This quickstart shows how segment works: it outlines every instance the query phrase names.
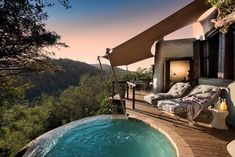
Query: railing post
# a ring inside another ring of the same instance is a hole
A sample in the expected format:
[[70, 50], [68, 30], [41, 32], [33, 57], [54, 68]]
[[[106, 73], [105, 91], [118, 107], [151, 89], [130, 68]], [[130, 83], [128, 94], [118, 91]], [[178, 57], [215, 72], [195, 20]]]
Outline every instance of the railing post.
[[133, 100], [132, 105], [133, 109], [135, 109], [135, 86], [133, 86], [133, 98], [132, 102]]
[[127, 95], [127, 99], [129, 99], [129, 86], [126, 82], [126, 89]]
[[116, 83], [112, 81], [112, 100], [114, 97], [115, 93], [115, 89], [113, 88], [115, 88], [114, 84]]

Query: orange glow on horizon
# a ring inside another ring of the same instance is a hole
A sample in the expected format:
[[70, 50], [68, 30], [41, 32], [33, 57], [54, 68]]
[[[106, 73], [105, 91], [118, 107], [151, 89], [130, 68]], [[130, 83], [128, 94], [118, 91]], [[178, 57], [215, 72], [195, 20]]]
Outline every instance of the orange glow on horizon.
[[[79, 23], [79, 21], [71, 23], [64, 23], [59, 21], [49, 20], [47, 26], [49, 30], [53, 30], [62, 36], [60, 40], [70, 46], [68, 48], [54, 49], [53, 50], [55, 53], [55, 58], [67, 58], [80, 61], [85, 62], [89, 64], [97, 64], [97, 56], [102, 56], [105, 54], [106, 48], [113, 48], [119, 45], [152, 26], [169, 15], [175, 12], [175, 10], [167, 10], [165, 7], [165, 10], [153, 10], [144, 15], [133, 17], [133, 19], [126, 19], [123, 21], [115, 21], [115, 20], [110, 23], [103, 23], [99, 25], [93, 25], [86, 27]], [[191, 26], [185, 28], [169, 35], [164, 39], [172, 39], [189, 37], [190, 38], [192, 37]], [[139, 62], [130, 65], [127, 67], [131, 70], [135, 70], [139, 67], [146, 68], [150, 68], [153, 63], [154, 65], [154, 58], [152, 58]], [[102, 59], [102, 63], [109, 64], [109, 61], [105, 59]], [[178, 9], [182, 7], [178, 6]], [[162, 14], [156, 14], [160, 12]]]

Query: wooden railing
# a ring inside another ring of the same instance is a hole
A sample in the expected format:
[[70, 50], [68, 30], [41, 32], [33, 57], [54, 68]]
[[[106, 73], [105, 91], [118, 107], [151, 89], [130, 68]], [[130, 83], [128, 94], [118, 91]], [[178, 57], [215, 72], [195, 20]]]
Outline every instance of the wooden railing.
[[[125, 97], [125, 95], [122, 96], [124, 97], [122, 98], [129, 99], [129, 89], [132, 89], [132, 108], [135, 109], [135, 92], [136, 90], [149, 88], [149, 86], [150, 80], [148, 79], [144, 79], [146, 80], [126, 81], [118, 81], [118, 84], [124, 84], [126, 88], [125, 90], [127, 94], [126, 93], [126, 98]], [[115, 81], [113, 81], [112, 84], [112, 98], [114, 98], [115, 93], [116, 95], [115, 90]]]

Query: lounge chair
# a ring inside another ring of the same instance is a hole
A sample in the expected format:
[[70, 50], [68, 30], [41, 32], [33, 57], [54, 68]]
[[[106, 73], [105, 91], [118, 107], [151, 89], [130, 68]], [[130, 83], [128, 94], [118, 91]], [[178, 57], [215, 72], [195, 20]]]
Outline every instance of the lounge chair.
[[191, 87], [189, 83], [186, 83], [180, 82], [175, 84], [171, 87], [171, 89], [166, 93], [152, 93], [145, 96], [144, 95], [144, 100], [149, 103], [154, 105], [158, 105], [157, 104], [159, 100], [170, 99], [179, 98], [183, 97], [189, 93], [191, 89]]
[[192, 120], [197, 117], [200, 112], [204, 109], [215, 103], [219, 96], [222, 88], [210, 85], [199, 85], [193, 89], [188, 95], [182, 98], [167, 100], [158, 101], [157, 107], [165, 111], [172, 113], [176, 115], [180, 114], [187, 113], [189, 122], [190, 121], [194, 121]]

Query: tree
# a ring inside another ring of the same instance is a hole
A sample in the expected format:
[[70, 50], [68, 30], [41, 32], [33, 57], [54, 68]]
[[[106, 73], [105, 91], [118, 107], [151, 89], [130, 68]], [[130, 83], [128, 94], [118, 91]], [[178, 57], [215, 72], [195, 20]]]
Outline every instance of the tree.
[[1, 116], [2, 116], [0, 131], [0, 148], [5, 148], [9, 150], [10, 156], [15, 156], [17, 152], [25, 146], [26, 144], [40, 135], [48, 131], [49, 128], [51, 124], [49, 124], [49, 116], [51, 112], [53, 104], [53, 98], [45, 96], [43, 96], [41, 101], [37, 105], [33, 107], [29, 107], [15, 103], [15, 105], [10, 108], [2, 108], [3, 111]]
[[[5, 106], [9, 107], [16, 103], [20, 104], [24, 104], [26, 105], [27, 103], [25, 99], [26, 94], [25, 96], [26, 91], [32, 87], [32, 84], [28, 83], [20, 83], [20, 81], [19, 77], [16, 76], [12, 77], [14, 76], [9, 77], [3, 77], [4, 81], [1, 81], [0, 90], [0, 108], [1, 106]], [[8, 80], [5, 80], [6, 79]]]
[[234, 23], [235, 23], [235, 1], [233, 0], [208, 0], [209, 3], [213, 6], [217, 8], [218, 8], [218, 14], [217, 18], [212, 21], [215, 24], [215, 28], [219, 29], [222, 33], [226, 33], [229, 27]]
[[15, 156], [18, 151], [29, 142], [37, 137], [42, 134], [50, 130], [60, 126], [64, 124], [84, 117], [101, 114], [110, 114], [111, 112], [110, 103], [109, 99], [111, 92], [111, 82], [105, 82], [101, 76], [95, 76], [85, 75], [81, 77], [80, 86], [72, 86], [62, 92], [58, 97], [54, 97], [42, 94], [40, 99], [38, 99], [33, 102], [27, 101], [24, 96], [27, 89], [27, 85], [22, 85], [22, 87], [13, 88], [14, 85], [14, 80], [12, 80], [10, 85], [12, 88], [5, 88], [0, 90], [4, 90], [0, 96], [0, 105], [0, 115], [0, 147], [9, 151], [10, 156]]
[[109, 106], [108, 97], [110, 97], [111, 91], [111, 82], [109, 83], [105, 82], [101, 76], [97, 76], [83, 75], [80, 80], [80, 85], [78, 86], [72, 86], [67, 89], [63, 91], [59, 97], [59, 101], [56, 103], [55, 110], [56, 110], [52, 115], [52, 119], [53, 121], [57, 120], [57, 125], [62, 125], [71, 121], [73, 121], [81, 118], [98, 114], [104, 114], [111, 113], [111, 111]]
[[138, 67], [136, 71], [134, 72], [129, 72], [122, 75], [119, 79], [124, 80], [151, 80], [152, 78], [153, 73], [152, 68], [146, 69], [148, 68], [144, 68]]
[[[49, 3], [45, 0], [0, 0], [0, 77], [22, 73], [30, 71], [41, 71], [49, 67], [54, 71], [54, 66], [50, 62], [50, 56], [55, 54], [44, 48], [49, 48], [54, 46], [58, 47], [62, 46], [64, 47], [68, 46], [64, 43], [60, 42], [60, 36], [55, 32], [46, 30], [44, 21], [48, 19], [48, 14], [43, 9], [54, 5], [53, 3]], [[68, 0], [57, 0], [68, 9], [69, 7]]]

